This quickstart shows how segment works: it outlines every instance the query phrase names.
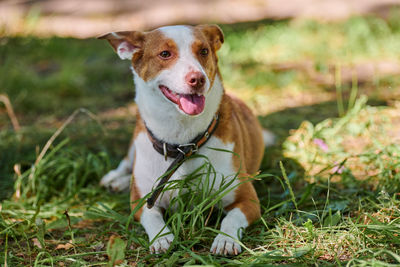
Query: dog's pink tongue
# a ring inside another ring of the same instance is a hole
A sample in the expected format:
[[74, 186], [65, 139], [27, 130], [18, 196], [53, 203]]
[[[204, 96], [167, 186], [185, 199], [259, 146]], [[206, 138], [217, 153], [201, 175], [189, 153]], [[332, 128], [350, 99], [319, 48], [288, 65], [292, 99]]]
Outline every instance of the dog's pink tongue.
[[202, 94], [201, 96], [195, 95], [182, 95], [179, 99], [179, 106], [181, 110], [190, 115], [195, 115], [199, 114], [204, 110], [205, 102], [205, 98]]

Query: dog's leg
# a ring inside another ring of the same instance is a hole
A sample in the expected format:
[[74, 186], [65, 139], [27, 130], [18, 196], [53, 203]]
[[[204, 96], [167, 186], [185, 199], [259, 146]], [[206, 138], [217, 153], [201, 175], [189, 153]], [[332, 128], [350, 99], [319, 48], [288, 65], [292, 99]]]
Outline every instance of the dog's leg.
[[259, 202], [254, 188], [250, 181], [248, 181], [240, 185], [235, 191], [235, 202], [224, 208], [229, 212], [222, 221], [220, 231], [225, 234], [218, 234], [214, 240], [210, 250], [214, 254], [237, 255], [241, 252], [241, 248], [238, 242], [234, 241], [241, 239], [243, 230], [254, 221], [261, 217]]
[[240, 208], [235, 208], [229, 211], [225, 217], [222, 221], [220, 231], [225, 234], [218, 234], [214, 240], [210, 250], [214, 254], [236, 255], [241, 252], [241, 248], [239, 244], [234, 239], [240, 240], [242, 236], [242, 230], [248, 226], [248, 222], [244, 214]]
[[135, 150], [133, 142], [132, 142], [129, 149], [128, 154], [120, 163], [116, 169], [112, 170], [105, 175], [100, 181], [100, 185], [107, 187], [114, 191], [123, 191], [129, 189], [132, 172], [133, 163]]
[[149, 249], [153, 253], [159, 254], [167, 251], [171, 244], [174, 238], [174, 235], [170, 233], [169, 229], [166, 225], [163, 219], [162, 213], [159, 207], [154, 207], [149, 209], [145, 206], [141, 215], [140, 221], [149, 237], [149, 241], [152, 242]]

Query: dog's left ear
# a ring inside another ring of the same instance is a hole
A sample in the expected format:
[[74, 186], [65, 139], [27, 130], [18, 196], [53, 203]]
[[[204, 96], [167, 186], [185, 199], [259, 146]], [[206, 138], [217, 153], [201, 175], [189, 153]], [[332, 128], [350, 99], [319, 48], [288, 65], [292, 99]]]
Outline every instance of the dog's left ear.
[[143, 46], [145, 35], [143, 32], [135, 31], [122, 31], [118, 32], [113, 32], [97, 37], [97, 39], [106, 39], [111, 45], [117, 53], [121, 59], [127, 59], [131, 60], [134, 53], [138, 51]]
[[214, 51], [217, 51], [221, 47], [224, 42], [224, 36], [222, 31], [219, 26], [215, 25], [197, 25], [199, 26], [195, 26], [200, 29], [207, 38]]

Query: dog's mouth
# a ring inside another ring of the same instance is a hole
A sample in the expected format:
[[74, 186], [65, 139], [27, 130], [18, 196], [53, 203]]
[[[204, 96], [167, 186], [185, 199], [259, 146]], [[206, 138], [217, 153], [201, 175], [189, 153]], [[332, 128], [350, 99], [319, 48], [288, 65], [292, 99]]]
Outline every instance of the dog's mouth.
[[189, 115], [197, 115], [201, 113], [204, 109], [205, 105], [205, 99], [204, 95], [192, 94], [179, 94], [172, 91], [167, 87], [163, 85], [160, 85], [159, 88], [166, 98], [178, 106], [180, 110]]

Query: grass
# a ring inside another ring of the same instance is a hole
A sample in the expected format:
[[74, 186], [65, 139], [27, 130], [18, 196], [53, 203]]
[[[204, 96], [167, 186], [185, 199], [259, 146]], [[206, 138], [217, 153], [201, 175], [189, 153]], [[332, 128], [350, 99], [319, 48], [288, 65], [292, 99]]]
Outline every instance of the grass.
[[[199, 175], [206, 175], [211, 183], [215, 170], [207, 163], [182, 181], [169, 184], [165, 190], [173, 188], [181, 191], [180, 197], [173, 200], [177, 211], [167, 210], [165, 218], [176, 239], [166, 255], [152, 256], [148, 250], [149, 241], [139, 223], [133, 220], [128, 194], [113, 194], [99, 187], [98, 180], [124, 156], [135, 123], [131, 77], [126, 62], [120, 62], [107, 44], [96, 40], [81, 40], [56, 38], [40, 39], [33, 37], [3, 37], [0, 41], [0, 90], [8, 95], [22, 128], [17, 134], [0, 102], [0, 167], [0, 264], [10, 266], [111, 266], [115, 264], [145, 266], [211, 265], [218, 266], [315, 265], [338, 266], [394, 266], [400, 264], [399, 190], [400, 178], [400, 107], [397, 99], [400, 82], [394, 73], [375, 74], [366, 78], [348, 74], [349, 68], [371, 62], [393, 62], [399, 65], [400, 25], [395, 16], [386, 20], [373, 17], [356, 17], [339, 23], [320, 23], [313, 21], [286, 21], [223, 25], [226, 41], [220, 53], [220, 64], [226, 87], [245, 100], [258, 114], [262, 124], [278, 135], [278, 144], [267, 150], [259, 173], [254, 181], [262, 206], [262, 218], [246, 230], [242, 241], [244, 253], [236, 257], [213, 256], [208, 252], [223, 215], [217, 201], [227, 190], [212, 193], [197, 183]], [[59, 135], [41, 160], [32, 168], [45, 144], [75, 110], [83, 107], [96, 114], [78, 113]]]

